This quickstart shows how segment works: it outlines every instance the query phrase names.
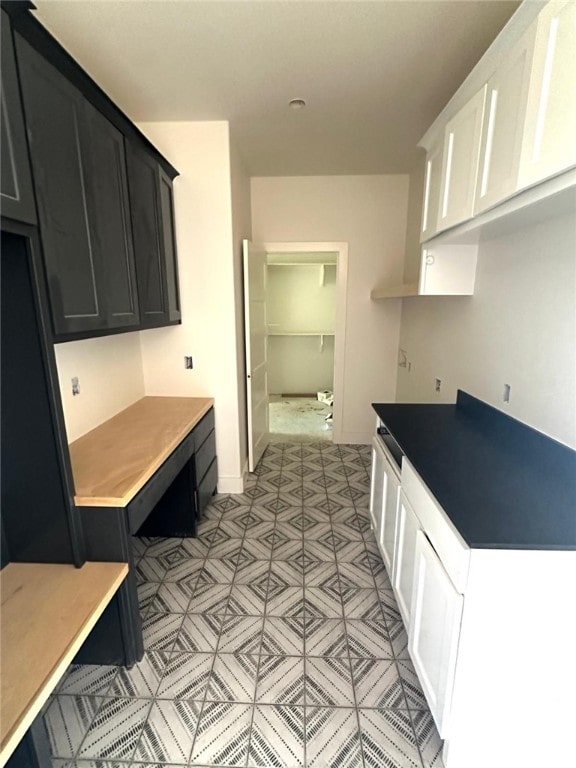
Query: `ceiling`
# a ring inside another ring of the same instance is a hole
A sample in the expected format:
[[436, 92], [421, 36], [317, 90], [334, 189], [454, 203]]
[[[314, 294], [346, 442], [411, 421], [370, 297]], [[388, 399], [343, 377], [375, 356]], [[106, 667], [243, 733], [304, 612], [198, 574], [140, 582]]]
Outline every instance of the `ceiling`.
[[[502, 0], [258, 0], [36, 0], [38, 18], [134, 121], [229, 120], [234, 141], [251, 176], [409, 173], [418, 155], [416, 144], [519, 4]], [[301, 97], [308, 104], [300, 111], [290, 110], [288, 101]]]

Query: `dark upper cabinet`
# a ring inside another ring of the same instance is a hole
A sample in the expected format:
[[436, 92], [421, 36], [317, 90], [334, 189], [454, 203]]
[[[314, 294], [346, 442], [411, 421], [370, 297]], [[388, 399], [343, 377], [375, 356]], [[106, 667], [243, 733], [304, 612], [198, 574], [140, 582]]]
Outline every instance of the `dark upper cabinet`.
[[23, 39], [16, 35], [16, 44], [44, 257], [55, 337], [65, 339], [137, 327], [139, 322], [132, 237], [128, 202], [123, 138], [118, 130], [96, 111], [56, 68], [51, 65]]
[[141, 321], [141, 328], [149, 328], [179, 323], [181, 318], [174, 228], [172, 185], [171, 179], [150, 155], [138, 147], [127, 145], [128, 172], [134, 244], [136, 258]]
[[0, 27], [1, 35], [1, 63], [0, 134], [1, 138], [0, 179], [0, 215], [19, 221], [32, 224], [36, 223], [36, 212], [20, 95], [19, 90], [10, 20], [6, 12], [2, 10]]
[[87, 192], [92, 225], [93, 240], [101, 271], [98, 291], [104, 298], [108, 328], [132, 328], [139, 324], [140, 319], [138, 303], [137, 286], [127, 179], [124, 138], [118, 130], [90, 104], [85, 101], [88, 146], [84, 147], [83, 154], [86, 158], [88, 179]]

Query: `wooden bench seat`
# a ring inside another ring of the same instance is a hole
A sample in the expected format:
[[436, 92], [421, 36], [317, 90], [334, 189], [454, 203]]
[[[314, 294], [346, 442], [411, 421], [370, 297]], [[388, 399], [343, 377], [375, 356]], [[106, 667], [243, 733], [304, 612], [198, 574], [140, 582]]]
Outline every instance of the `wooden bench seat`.
[[71, 565], [24, 563], [10, 563], [0, 573], [1, 608], [0, 623], [0, 767], [4, 765], [40, 711], [90, 632], [128, 573], [127, 563], [87, 562], [80, 569]]

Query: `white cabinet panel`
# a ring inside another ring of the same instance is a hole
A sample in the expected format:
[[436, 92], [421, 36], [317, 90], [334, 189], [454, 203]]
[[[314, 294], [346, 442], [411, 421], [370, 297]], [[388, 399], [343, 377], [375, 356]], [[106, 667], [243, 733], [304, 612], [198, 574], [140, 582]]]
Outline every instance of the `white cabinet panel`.
[[486, 90], [485, 86], [448, 122], [445, 131], [440, 208], [438, 219], [438, 231], [444, 230], [468, 219], [473, 215], [475, 193]]
[[392, 577], [394, 565], [395, 547], [395, 537], [399, 504], [400, 486], [400, 482], [389, 462], [385, 472], [387, 473], [386, 490], [384, 512], [378, 538], [379, 547], [389, 576]]
[[576, 164], [576, 3], [572, 0], [549, 2], [539, 15], [528, 99], [524, 139], [521, 156], [518, 189], [522, 189], [563, 171]]
[[374, 437], [372, 447], [371, 481], [370, 502], [370, 514], [375, 537], [379, 539], [379, 533], [385, 500], [385, 485], [387, 477], [385, 471], [385, 459], [377, 437]]
[[529, 84], [536, 31], [536, 24], [533, 24], [512, 50], [487, 84], [486, 104], [482, 136], [480, 170], [478, 175], [474, 211], [475, 215], [502, 201], [516, 192]]
[[463, 607], [463, 597], [459, 594], [446, 573], [435, 551], [424, 533], [417, 530], [416, 539], [414, 577], [411, 607], [411, 618], [408, 632], [409, 640], [409, 651], [439, 733], [443, 739], [447, 734], [452, 692], [454, 681], [458, 644]]
[[410, 626], [413, 581], [416, 550], [416, 538], [420, 526], [417, 518], [409, 504], [403, 492], [400, 492], [400, 498], [396, 531], [396, 537], [395, 558], [392, 583], [400, 611], [406, 627]]
[[372, 448], [372, 472], [370, 504], [370, 512], [375, 536], [388, 574], [392, 577], [394, 558], [395, 536], [400, 484], [398, 471], [394, 469], [393, 462], [379, 438], [374, 436]]
[[433, 237], [437, 230], [441, 183], [442, 179], [442, 162], [443, 136], [431, 147], [427, 154], [426, 161], [425, 180], [420, 242], [423, 242]]

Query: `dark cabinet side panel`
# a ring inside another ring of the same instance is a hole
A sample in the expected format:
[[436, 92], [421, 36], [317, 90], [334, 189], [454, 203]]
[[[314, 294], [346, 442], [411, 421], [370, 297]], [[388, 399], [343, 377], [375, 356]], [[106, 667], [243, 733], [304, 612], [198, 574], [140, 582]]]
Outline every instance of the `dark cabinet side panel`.
[[47, 356], [53, 353], [51, 349], [44, 349], [41, 331], [43, 321], [39, 314], [29, 240], [19, 235], [2, 232], [1, 249], [1, 491], [2, 527], [7, 540], [10, 559], [19, 562], [74, 562], [81, 564], [83, 541], [79, 540], [81, 533], [73, 518], [75, 513], [70, 504], [71, 491], [68, 487], [59, 446], [59, 427], [52, 414], [55, 399], [60, 393], [51, 392]]
[[159, 179], [161, 214], [166, 287], [167, 299], [167, 310], [169, 322], [178, 322], [181, 318], [178, 279], [177, 256], [175, 237], [175, 229], [172, 186], [171, 180], [165, 172], [159, 169]]
[[120, 132], [90, 105], [86, 102], [85, 111], [88, 129], [83, 148], [83, 155], [86, 159], [87, 187], [88, 200], [93, 228], [93, 240], [102, 272], [98, 284], [99, 294], [106, 297], [107, 328], [113, 329], [139, 325], [139, 314], [132, 232], [128, 193], [124, 140]]
[[0, 26], [1, 36], [1, 63], [0, 134], [1, 138], [0, 189], [1, 215], [25, 223], [36, 224], [36, 212], [19, 88], [9, 16], [2, 9]]
[[17, 36], [16, 41], [21, 77], [25, 112], [37, 199], [43, 249], [55, 332], [62, 334], [104, 329], [105, 325], [105, 314], [97, 293], [96, 275], [98, 268], [91, 235], [80, 136], [84, 129], [83, 101], [66, 80], [23, 40]]

